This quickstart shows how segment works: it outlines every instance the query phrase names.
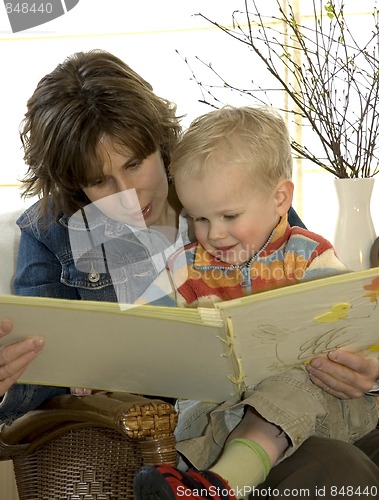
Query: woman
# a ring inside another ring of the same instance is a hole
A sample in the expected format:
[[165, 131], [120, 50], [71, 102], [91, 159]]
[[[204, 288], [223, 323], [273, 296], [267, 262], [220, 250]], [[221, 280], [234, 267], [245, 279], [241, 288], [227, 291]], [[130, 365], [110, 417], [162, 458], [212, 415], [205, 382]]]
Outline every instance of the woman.
[[[167, 180], [166, 169], [170, 160], [170, 152], [180, 133], [180, 126], [174, 105], [154, 94], [150, 85], [117, 57], [102, 51], [74, 54], [41, 80], [29, 101], [22, 134], [28, 171], [24, 183], [24, 195], [39, 195], [42, 199], [20, 216], [21, 239], [14, 287], [16, 294], [48, 296], [70, 299], [120, 301], [132, 302], [153, 279], [158, 271], [156, 263], [144, 243], [151, 239], [164, 250], [174, 248], [177, 241], [188, 242], [191, 237], [175, 193]], [[342, 487], [354, 484], [379, 485], [378, 467], [354, 445], [315, 438], [301, 447], [296, 453], [273, 468], [263, 486], [300, 488], [304, 485], [328, 486], [319, 472], [334, 460], [333, 484]], [[38, 337], [5, 347], [0, 352], [0, 394], [6, 394], [0, 406], [0, 419], [7, 422], [38, 405], [47, 398], [67, 389], [12, 385], [43, 347], [43, 341]], [[316, 359], [310, 367], [310, 376], [315, 383], [336, 396], [345, 398], [356, 397], [370, 389], [379, 375], [379, 365], [355, 355], [337, 352], [335, 359]], [[2, 322], [0, 336], [10, 332], [11, 323]], [[379, 432], [374, 431], [367, 439], [372, 443], [379, 441]], [[130, 231], [127, 222], [138, 222], [140, 231]], [[301, 223], [292, 210], [289, 218], [291, 225]], [[73, 252], [71, 241], [79, 243], [80, 251]]]

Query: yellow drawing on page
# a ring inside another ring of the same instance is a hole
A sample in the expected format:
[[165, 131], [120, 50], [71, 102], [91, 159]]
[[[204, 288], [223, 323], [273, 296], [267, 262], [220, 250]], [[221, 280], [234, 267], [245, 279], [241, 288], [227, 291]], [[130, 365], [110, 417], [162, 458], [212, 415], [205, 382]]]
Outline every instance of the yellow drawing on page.
[[345, 319], [348, 315], [351, 308], [351, 304], [347, 303], [339, 303], [332, 306], [331, 310], [325, 313], [320, 315], [313, 318], [314, 321], [320, 323], [329, 323], [336, 322], [340, 320]]
[[370, 352], [374, 352], [379, 351], [379, 344], [375, 344], [367, 348], [367, 351]]

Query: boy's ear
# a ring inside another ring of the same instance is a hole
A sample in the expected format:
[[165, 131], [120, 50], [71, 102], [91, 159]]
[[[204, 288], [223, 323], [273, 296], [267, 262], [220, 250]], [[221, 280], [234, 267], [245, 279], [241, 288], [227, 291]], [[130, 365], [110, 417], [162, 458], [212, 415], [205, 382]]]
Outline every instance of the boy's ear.
[[288, 179], [284, 179], [279, 182], [276, 188], [275, 198], [276, 202], [276, 212], [279, 216], [283, 216], [286, 212], [287, 213], [292, 204], [293, 198], [294, 185], [292, 181]]

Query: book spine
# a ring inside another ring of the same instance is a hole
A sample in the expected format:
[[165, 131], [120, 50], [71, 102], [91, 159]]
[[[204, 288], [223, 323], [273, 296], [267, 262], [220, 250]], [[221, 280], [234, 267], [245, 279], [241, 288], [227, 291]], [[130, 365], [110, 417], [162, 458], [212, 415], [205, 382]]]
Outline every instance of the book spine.
[[230, 356], [234, 370], [234, 374], [228, 376], [228, 378], [236, 387], [238, 395], [241, 396], [246, 389], [245, 380], [245, 375], [242, 367], [241, 358], [236, 355], [235, 348], [235, 338], [232, 318], [227, 316], [226, 321], [226, 338], [221, 340], [227, 344], [228, 350], [225, 356]]

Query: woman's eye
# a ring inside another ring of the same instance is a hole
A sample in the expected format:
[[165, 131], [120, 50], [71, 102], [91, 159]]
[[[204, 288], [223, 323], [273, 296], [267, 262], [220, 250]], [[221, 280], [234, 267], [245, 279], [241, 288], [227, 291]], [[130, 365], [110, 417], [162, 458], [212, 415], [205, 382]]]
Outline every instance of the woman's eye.
[[192, 217], [193, 221], [194, 222], [204, 222], [208, 220], [204, 217]]
[[100, 187], [106, 184], [107, 180], [107, 178], [99, 178], [91, 183], [91, 186], [94, 187]]
[[230, 215], [224, 215], [224, 218], [228, 220], [233, 220], [239, 217], [239, 214], [232, 214]]
[[135, 161], [128, 163], [125, 168], [128, 170], [138, 170], [141, 166], [143, 162], [140, 160], [135, 160]]
[[98, 178], [100, 179], [92, 180], [88, 181], [88, 182], [84, 187], [92, 188], [93, 187], [101, 187], [104, 183], [105, 185], [106, 179], [102, 178]]

